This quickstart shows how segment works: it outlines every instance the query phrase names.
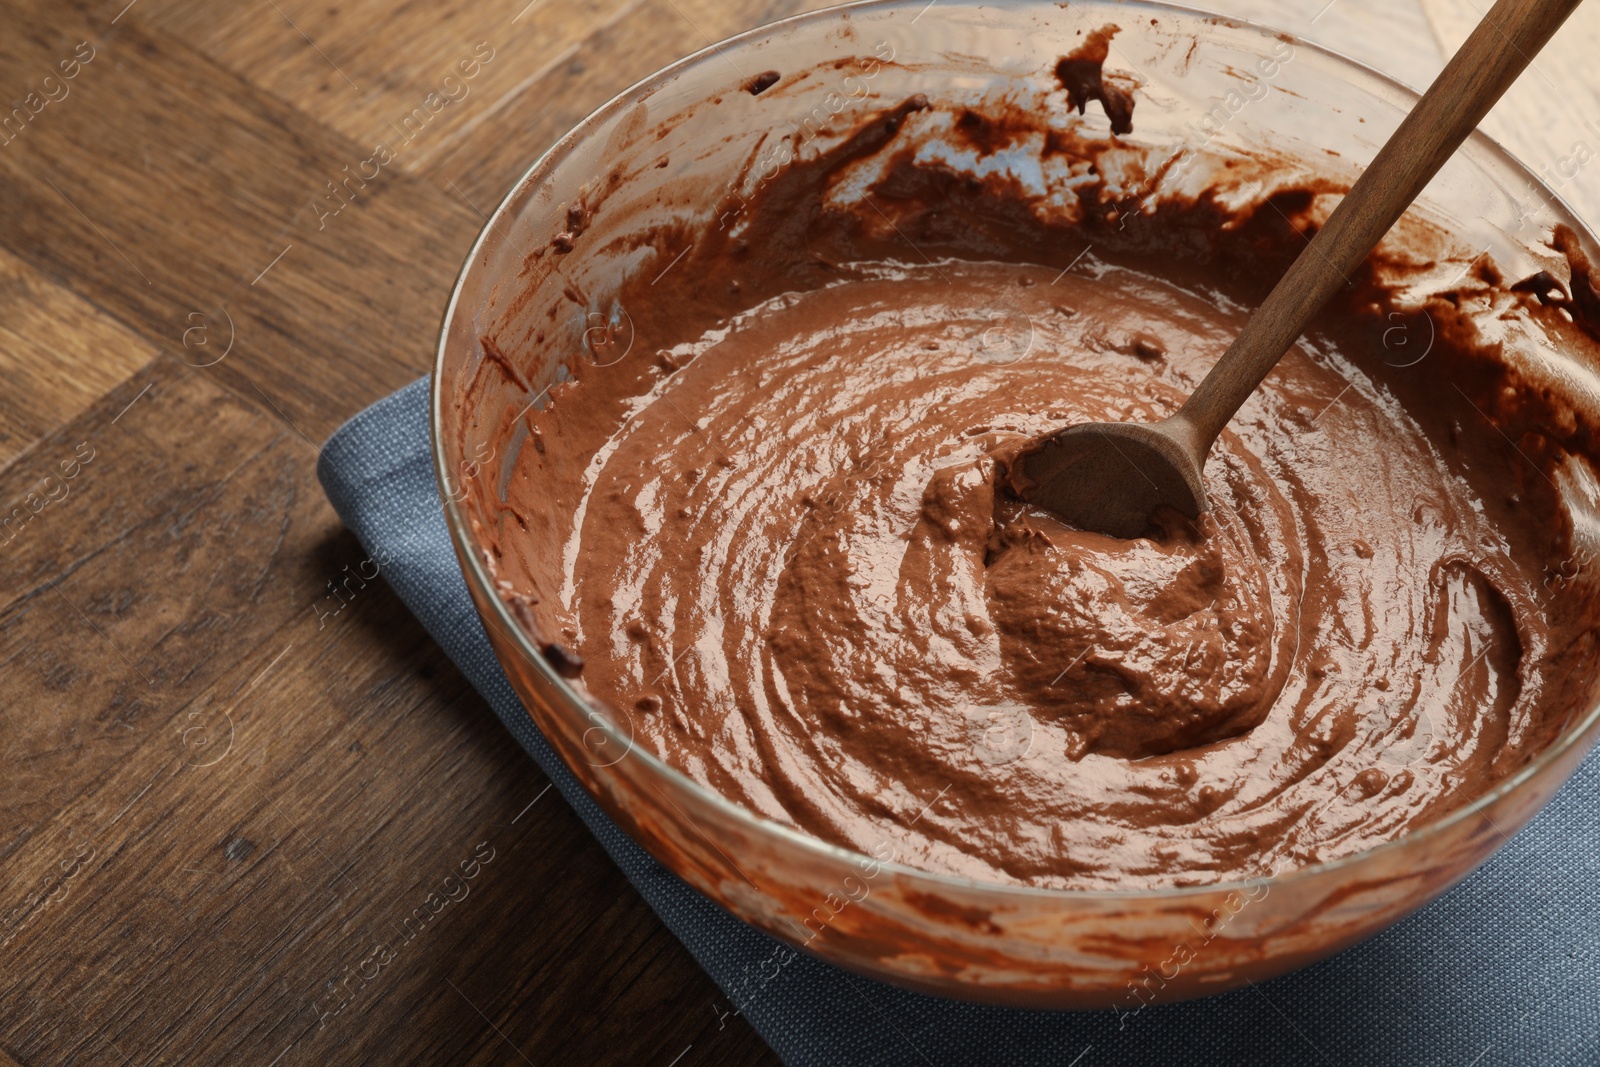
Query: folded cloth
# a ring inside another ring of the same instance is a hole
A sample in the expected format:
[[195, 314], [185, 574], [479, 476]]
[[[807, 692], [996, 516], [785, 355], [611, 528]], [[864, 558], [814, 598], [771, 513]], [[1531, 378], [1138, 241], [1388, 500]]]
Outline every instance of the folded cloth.
[[926, 1065], [1297, 1064], [1600, 1065], [1600, 786], [1600, 758], [1591, 757], [1538, 818], [1464, 883], [1408, 920], [1335, 958], [1283, 978], [1216, 997], [1138, 1012], [1053, 1013], [978, 1006], [912, 993], [861, 978], [782, 945], [727, 913], [662, 867], [605, 815], [539, 734], [495, 661], [451, 547], [430, 463], [426, 378], [373, 405], [340, 428], [322, 450], [317, 472], [331, 502], [395, 590], [546, 774], [653, 909], [716, 982], [729, 1000], [705, 1010], [743, 1014], [787, 1065]]

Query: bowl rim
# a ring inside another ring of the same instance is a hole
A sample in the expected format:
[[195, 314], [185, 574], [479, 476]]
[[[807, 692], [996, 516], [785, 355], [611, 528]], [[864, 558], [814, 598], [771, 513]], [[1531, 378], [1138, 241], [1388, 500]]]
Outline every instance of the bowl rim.
[[[1515, 792], [1576, 747], [1592, 745], [1600, 719], [1599, 699], [1542, 752], [1492, 788], [1436, 820], [1359, 851], [1316, 863], [1261, 875], [1193, 885], [1108, 890], [1060, 888], [990, 880], [927, 870], [894, 860], [881, 860], [847, 846], [837, 845], [746, 808], [678, 770], [619, 730], [607, 715], [589, 715], [590, 725], [625, 747], [624, 758], [642, 759], [649, 774], [668, 779], [758, 836], [775, 837], [811, 853], [858, 867], [865, 866], [963, 891], [1010, 897], [1128, 904], [1220, 895], [1267, 885], [1283, 886], [1360, 864], [1413, 843], [1441, 835], [1479, 813], [1499, 832], [1499, 826], [1484, 811]], [[853, 0], [765, 23], [708, 45], [635, 82], [595, 109], [545, 150], [511, 186], [484, 223], [455, 279], [442, 319], [429, 388], [429, 435], [435, 478], [450, 535], [467, 582], [475, 588], [474, 604], [492, 602], [494, 618], [481, 621], [510, 633], [510, 645], [563, 700], [576, 709], [610, 708], [579, 693], [545, 660], [497, 593], [468, 534], [464, 512], [450, 491], [443, 436], [443, 381], [452, 326], [463, 290], [477, 260], [514, 201], [543, 174], [562, 162], [594, 127], [691, 69], [721, 58], [722, 50], [770, 37], [781, 28], [809, 22], [835, 22], [844, 13], [918, 7], [918, 0]], [[1412, 106], [1421, 94], [1393, 76], [1335, 50], [1262, 23], [1161, 0], [1107, 0], [1119, 8], [1198, 19], [1291, 42], [1353, 71]], [[1526, 179], [1578, 234], [1581, 242], [1595, 244], [1595, 234], [1579, 215], [1529, 167], [1479, 127], [1464, 143], [1490, 154]], [[984, 0], [983, 6], [1026, 8], [1051, 6], [1051, 0]], [[1502, 830], [1501, 846], [1511, 840]]]

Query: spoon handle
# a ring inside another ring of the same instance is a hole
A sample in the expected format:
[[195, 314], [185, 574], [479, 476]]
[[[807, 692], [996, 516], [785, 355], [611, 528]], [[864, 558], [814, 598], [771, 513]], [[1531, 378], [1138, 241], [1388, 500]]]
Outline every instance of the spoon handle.
[[1172, 421], [1182, 423], [1201, 463], [1217, 435], [1316, 315], [1362, 261], [1575, 8], [1581, 0], [1498, 0], [1379, 152]]

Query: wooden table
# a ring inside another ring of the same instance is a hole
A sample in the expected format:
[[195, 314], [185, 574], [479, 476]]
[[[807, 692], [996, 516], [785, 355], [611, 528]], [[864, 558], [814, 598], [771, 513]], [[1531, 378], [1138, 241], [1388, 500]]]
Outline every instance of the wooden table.
[[[253, 0], [223, 7], [195, 0], [4, 0], [0, 24], [0, 97], [13, 110], [0, 130], [0, 382], [0, 550], [0, 1064], [772, 1063], [774, 1057], [660, 924], [381, 580], [332, 595], [366, 556], [324, 501], [313, 474], [317, 446], [346, 416], [426, 371], [446, 293], [484, 215], [542, 148], [620, 88], [709, 41], [815, 5], [809, 0]], [[1249, 2], [1228, 8], [1332, 44], [1423, 84], [1471, 23], [1469, 0]], [[1489, 123], [1536, 168], [1557, 167], [1580, 138], [1600, 150], [1594, 91], [1578, 83], [1600, 14], [1591, 8]], [[1545, 82], [1579, 94], [1564, 128], [1541, 102]], [[372, 952], [408, 920], [417, 934], [384, 958]], [[1578, 179], [1563, 190], [1595, 218], [1596, 199]], [[376, 163], [375, 143], [401, 147]]]

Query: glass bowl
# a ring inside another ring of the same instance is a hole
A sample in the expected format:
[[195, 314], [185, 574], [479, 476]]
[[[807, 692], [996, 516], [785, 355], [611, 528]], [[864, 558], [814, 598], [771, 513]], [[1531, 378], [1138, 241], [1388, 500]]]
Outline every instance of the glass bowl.
[[[896, 862], [891, 848], [870, 856], [824, 842], [731, 804], [634, 743], [628, 711], [599, 706], [541, 650], [558, 629], [563, 553], [578, 493], [555, 485], [540, 512], [514, 517], [501, 505], [506, 484], [531, 436], [525, 414], [583, 361], [592, 367], [628, 357], [632, 324], [613, 298], [624, 278], [654, 266], [626, 236], [670, 219], [707, 226], [742, 194], [739, 176], [774, 132], [805, 129], [826, 143], [829, 130], [923, 92], [938, 106], [1049, 92], [1056, 60], [1102, 24], [1118, 24], [1106, 73], [1138, 87], [1133, 144], [1156, 157], [1194, 146], [1251, 160], [1266, 153], [1347, 185], [1416, 99], [1411, 91], [1351, 61], [1263, 27], [1155, 3], [888, 1], [817, 11], [750, 32], [686, 58], [624, 92], [579, 125], [534, 163], [487, 223], [462, 270], [445, 315], [432, 385], [432, 445], [448, 523], [468, 586], [500, 662], [540, 730], [606, 811], [670, 870], [738, 916], [777, 937], [857, 973], [935, 994], [1032, 1008], [1101, 1008], [1204, 995], [1273, 976], [1330, 954], [1386, 927], [1461, 880], [1525, 823], [1569, 776], [1600, 731], [1600, 706], [1576, 709], [1551, 747], [1473, 802], [1401, 837], [1335, 861], [1235, 883], [1123, 892], [1032, 888], [928, 873]], [[1508, 278], [1564, 268], [1545, 242], [1558, 222], [1593, 240], [1555, 195], [1486, 137], [1476, 136], [1447, 164], [1412, 212], [1450, 235], [1462, 266], [1485, 252]], [[1502, 336], [1506, 351], [1591, 412], [1600, 393], [1594, 360], [1513, 325]], [[1561, 488], [1577, 539], [1587, 551], [1600, 527], [1595, 480], [1567, 478]], [[580, 246], [565, 257], [545, 254], [583, 216], [568, 209], [601, 195], [606, 201]], [[1062, 125], [1109, 132], [1096, 104], [1082, 118], [1058, 106]], [[750, 79], [770, 69], [784, 74], [778, 86], [754, 94]]]

